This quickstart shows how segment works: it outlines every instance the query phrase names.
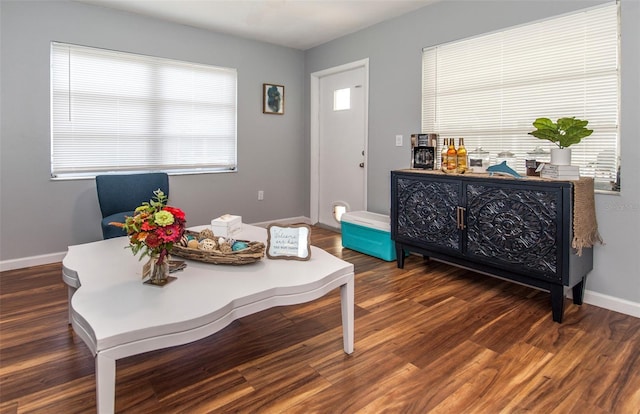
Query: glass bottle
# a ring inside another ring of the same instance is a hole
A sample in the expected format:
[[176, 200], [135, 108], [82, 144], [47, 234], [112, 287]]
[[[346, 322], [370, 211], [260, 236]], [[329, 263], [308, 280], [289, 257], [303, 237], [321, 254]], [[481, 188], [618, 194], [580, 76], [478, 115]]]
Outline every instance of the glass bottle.
[[460, 137], [462, 138], [459, 138], [459, 144], [457, 150], [457, 167], [458, 173], [465, 173], [467, 170], [467, 151], [465, 147], [464, 146], [464, 138]]
[[441, 154], [441, 169], [443, 172], [447, 172], [448, 156], [447, 157], [448, 147], [448, 141], [450, 141], [446, 138], [443, 139], [443, 144]]
[[447, 152], [447, 172], [456, 172], [457, 166], [457, 152], [455, 146], [455, 139], [451, 138], [449, 142], [449, 144]]

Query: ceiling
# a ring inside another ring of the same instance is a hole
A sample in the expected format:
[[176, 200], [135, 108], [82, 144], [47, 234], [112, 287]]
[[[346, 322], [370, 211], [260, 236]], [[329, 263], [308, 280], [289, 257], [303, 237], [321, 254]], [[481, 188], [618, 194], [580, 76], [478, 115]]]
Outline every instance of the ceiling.
[[299, 49], [305, 50], [364, 28], [415, 10], [438, 0], [74, 0], [76, 1], [140, 14], [195, 27]]

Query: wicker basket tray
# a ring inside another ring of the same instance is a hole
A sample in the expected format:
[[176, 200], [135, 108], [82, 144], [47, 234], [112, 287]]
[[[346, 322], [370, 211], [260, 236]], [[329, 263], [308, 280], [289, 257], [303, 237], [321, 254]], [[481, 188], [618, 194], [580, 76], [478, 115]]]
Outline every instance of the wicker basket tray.
[[[248, 244], [247, 248], [241, 250], [224, 253], [219, 251], [211, 251], [195, 249], [180, 245], [174, 245], [171, 251], [171, 255], [180, 257], [191, 260], [199, 261], [207, 263], [216, 264], [241, 265], [253, 263], [261, 260], [264, 255], [265, 249], [265, 243], [253, 241], [242, 241]], [[192, 235], [197, 236], [199, 232], [186, 231], [185, 235]]]

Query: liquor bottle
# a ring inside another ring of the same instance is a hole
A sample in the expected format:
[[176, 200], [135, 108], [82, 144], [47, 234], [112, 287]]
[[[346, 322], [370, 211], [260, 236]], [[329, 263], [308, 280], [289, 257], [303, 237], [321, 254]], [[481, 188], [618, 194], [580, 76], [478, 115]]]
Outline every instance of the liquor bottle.
[[443, 144], [441, 154], [441, 169], [443, 172], [447, 172], [448, 157], [447, 156], [448, 148], [448, 144], [449, 140], [446, 138], [443, 139]]
[[447, 152], [447, 172], [451, 173], [455, 173], [457, 169], [457, 152], [455, 146], [455, 139], [451, 138], [449, 142], [449, 144]]
[[459, 144], [457, 150], [457, 165], [458, 173], [465, 173], [467, 170], [467, 151], [465, 147], [464, 146], [464, 138], [459, 138]]

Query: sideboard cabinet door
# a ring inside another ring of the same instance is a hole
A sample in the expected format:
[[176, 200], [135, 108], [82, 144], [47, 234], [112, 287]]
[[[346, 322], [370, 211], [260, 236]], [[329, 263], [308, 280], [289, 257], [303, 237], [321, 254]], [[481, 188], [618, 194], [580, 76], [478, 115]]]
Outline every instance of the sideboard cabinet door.
[[408, 177], [402, 177], [397, 179], [397, 238], [410, 242], [426, 244], [434, 249], [455, 252], [459, 252], [461, 248], [461, 234], [456, 225], [457, 218], [456, 213], [461, 195], [461, 182], [434, 180], [427, 181]]
[[533, 188], [525, 186], [515, 187], [498, 183], [473, 183], [466, 184], [466, 217], [467, 243], [465, 252], [470, 259], [488, 263], [509, 270], [515, 270], [562, 283], [559, 271], [559, 254], [562, 241], [560, 237], [559, 226], [562, 222], [562, 195], [558, 187], [540, 188]]

